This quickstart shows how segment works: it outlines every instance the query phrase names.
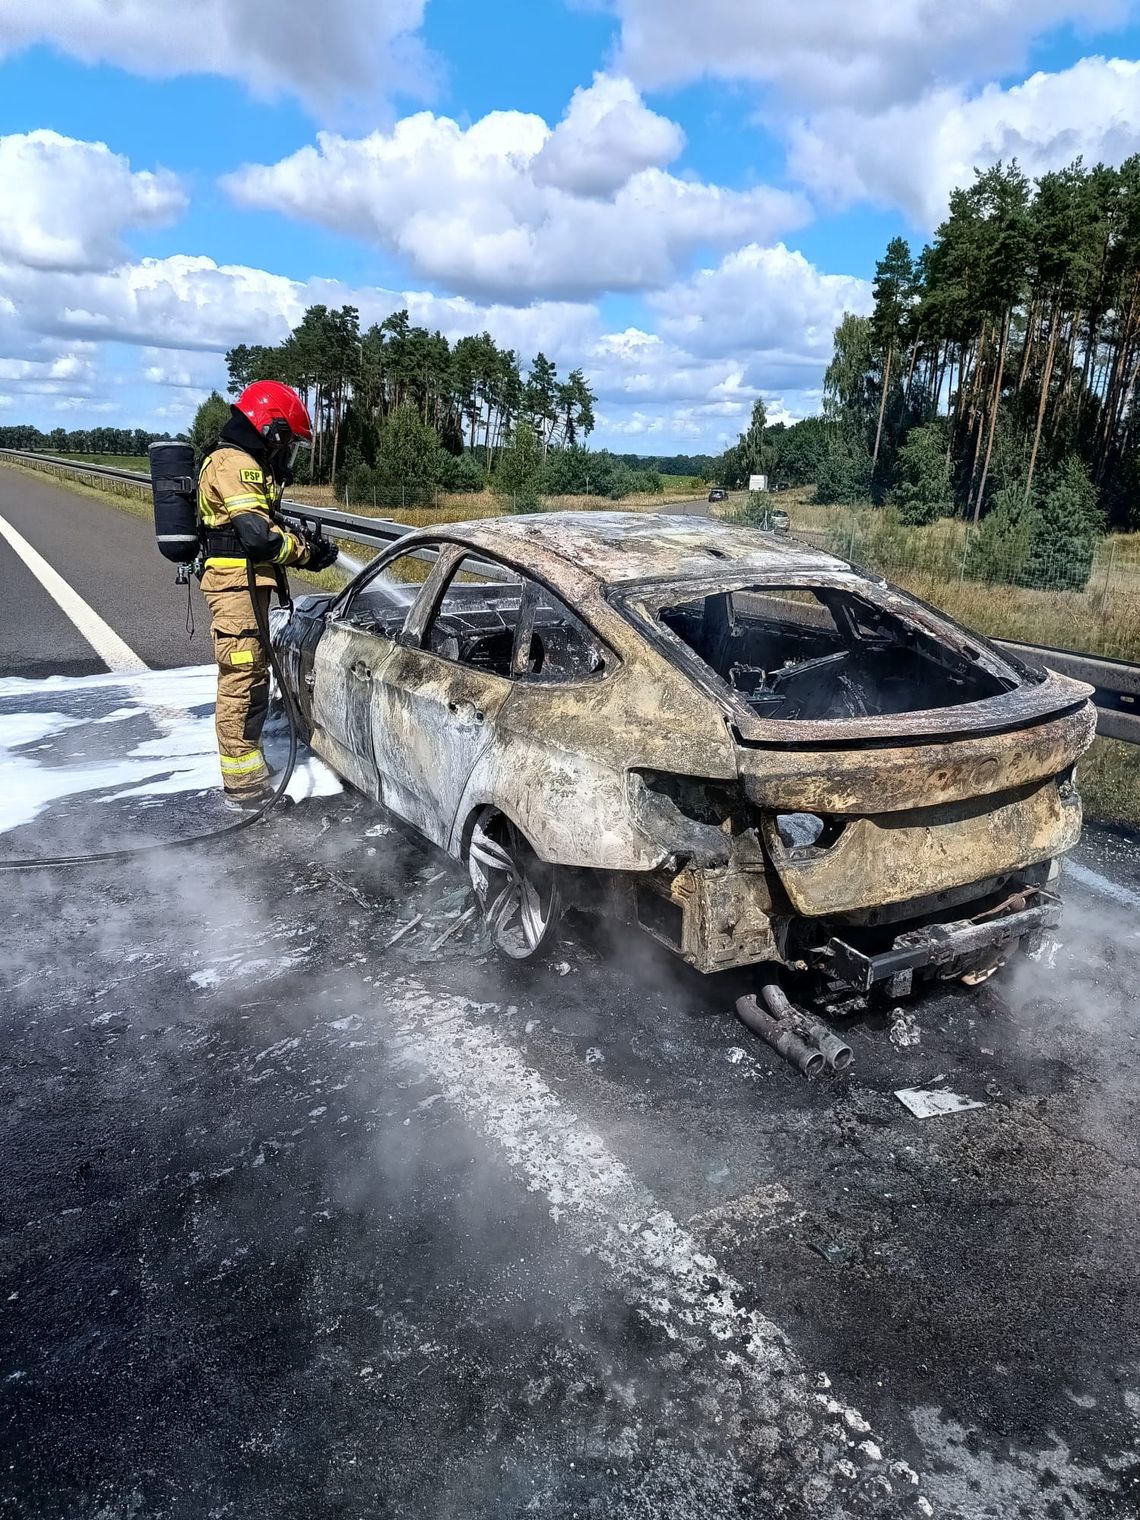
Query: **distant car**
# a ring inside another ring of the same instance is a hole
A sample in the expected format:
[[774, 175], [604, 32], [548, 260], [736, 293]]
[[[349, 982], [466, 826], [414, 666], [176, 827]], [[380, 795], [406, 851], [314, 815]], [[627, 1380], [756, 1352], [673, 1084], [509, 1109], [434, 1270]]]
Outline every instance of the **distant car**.
[[715, 487], [709, 491], [708, 499], [709, 503], [721, 502], [728, 500], [728, 492], [723, 488]]
[[790, 516], [785, 510], [777, 508], [770, 511], [769, 518], [772, 532], [787, 534], [790, 527]]
[[274, 616], [274, 642], [319, 754], [341, 775], [466, 865], [494, 944], [519, 960], [542, 951], [569, 900], [639, 925], [704, 973], [761, 962], [816, 968], [830, 982], [905, 995], [916, 975], [981, 978], [1058, 919], [1058, 858], [1078, 841], [1082, 820], [1073, 767], [1095, 730], [1088, 686], [1021, 663], [919, 601], [825, 553], [744, 526], [648, 513], [549, 513], [434, 526], [410, 533], [385, 551], [338, 595], [308, 595]]

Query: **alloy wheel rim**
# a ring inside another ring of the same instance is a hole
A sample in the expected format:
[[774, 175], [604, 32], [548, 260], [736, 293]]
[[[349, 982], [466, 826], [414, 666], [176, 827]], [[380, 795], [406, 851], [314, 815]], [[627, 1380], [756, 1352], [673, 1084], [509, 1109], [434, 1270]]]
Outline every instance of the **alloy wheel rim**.
[[528, 959], [540, 949], [549, 934], [556, 911], [556, 889], [551, 871], [536, 856], [518, 829], [500, 815], [489, 821], [484, 815], [476, 822], [470, 842], [468, 860], [472, 883], [490, 933], [498, 948], [514, 959]]

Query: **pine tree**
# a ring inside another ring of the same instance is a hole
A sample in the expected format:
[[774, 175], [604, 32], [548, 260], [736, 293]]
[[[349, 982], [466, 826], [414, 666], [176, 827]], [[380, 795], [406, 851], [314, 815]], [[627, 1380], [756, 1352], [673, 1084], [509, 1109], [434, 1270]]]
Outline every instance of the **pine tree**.
[[891, 493], [890, 502], [898, 508], [901, 520], [908, 525], [920, 525], [930, 523], [940, 516], [953, 514], [953, 503], [945, 468], [946, 428], [942, 422], [933, 422], [912, 429], [897, 456], [898, 483]]
[[522, 421], [516, 427], [510, 443], [500, 456], [494, 480], [495, 491], [507, 500], [510, 510], [521, 512], [536, 510], [540, 504], [539, 493], [543, 462], [541, 445], [530, 422]]
[[874, 310], [871, 320], [872, 341], [880, 364], [879, 392], [880, 396], [872, 460], [872, 471], [877, 467], [895, 354], [913, 301], [914, 267], [909, 247], [904, 238], [896, 237], [889, 242], [884, 258], [878, 262], [873, 286]]

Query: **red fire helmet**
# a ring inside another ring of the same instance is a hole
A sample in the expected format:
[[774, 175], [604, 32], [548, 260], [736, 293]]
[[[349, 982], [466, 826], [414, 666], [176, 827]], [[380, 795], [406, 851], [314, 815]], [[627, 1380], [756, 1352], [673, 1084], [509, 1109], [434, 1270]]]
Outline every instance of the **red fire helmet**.
[[284, 422], [295, 439], [309, 443], [312, 438], [311, 422], [307, 410], [298, 394], [291, 387], [279, 382], [268, 380], [253, 383], [243, 391], [234, 404], [262, 435], [266, 434], [271, 424], [276, 421]]

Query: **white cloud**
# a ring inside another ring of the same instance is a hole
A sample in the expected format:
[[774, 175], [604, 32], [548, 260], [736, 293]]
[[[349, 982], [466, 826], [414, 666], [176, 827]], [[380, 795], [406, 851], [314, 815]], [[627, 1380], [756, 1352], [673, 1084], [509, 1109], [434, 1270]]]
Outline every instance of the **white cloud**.
[[819, 412], [821, 375], [831, 355], [833, 330], [846, 310], [867, 311], [871, 303], [870, 284], [857, 278], [820, 273], [802, 254], [784, 248], [749, 245], [650, 298], [655, 332], [636, 327], [600, 335], [587, 350], [584, 366], [599, 395], [599, 423], [609, 435], [644, 436], [644, 447], [658, 447], [650, 435], [704, 441], [699, 447], [724, 446], [743, 426], [757, 397], [763, 396], [771, 419], [791, 420]]
[[596, 73], [591, 87], [576, 89], [564, 115], [532, 162], [535, 182], [579, 195], [607, 196], [616, 193], [636, 172], [655, 167], [663, 167], [677, 157], [684, 145], [684, 134], [676, 123], [648, 109], [629, 80]]
[[[239, 342], [273, 342], [282, 339], [311, 303], [356, 305], [366, 326], [405, 306], [414, 322], [442, 330], [451, 340], [486, 329], [527, 363], [539, 348], [555, 359], [562, 374], [581, 364], [599, 394], [599, 442], [644, 436], [644, 448], [673, 450], [671, 439], [702, 449], [719, 448], [743, 426], [756, 395], [763, 395], [772, 415], [800, 416], [818, 410], [818, 384], [830, 351], [830, 332], [844, 308], [865, 309], [868, 289], [863, 281], [822, 274], [797, 252], [751, 246], [652, 297], [655, 332], [636, 326], [605, 332], [597, 307], [587, 303], [537, 302], [525, 307], [317, 280], [297, 281], [268, 271], [182, 255], [124, 265], [113, 271], [86, 275], [0, 264], [0, 342], [11, 359], [0, 373], [7, 415], [28, 416], [30, 397], [72, 399], [77, 416], [84, 402], [110, 393], [123, 422], [181, 426], [209, 388], [226, 386], [222, 351]], [[117, 355], [113, 371], [97, 361], [108, 353]]]
[[452, 120], [424, 112], [401, 119], [393, 130], [354, 140], [330, 133], [274, 165], [247, 166], [223, 182], [238, 204], [281, 211], [374, 243], [406, 260], [417, 276], [478, 297], [521, 302], [534, 296], [583, 299], [604, 292], [660, 288], [678, 275], [696, 250], [770, 237], [805, 220], [806, 208], [800, 197], [766, 187], [737, 191], [675, 177], [660, 167], [681, 145], [672, 124], [646, 109], [628, 83], [599, 75], [588, 89], [577, 92], [562, 122], [552, 131], [538, 115], [494, 111], [465, 129]]
[[848, 0], [664, 0], [612, 0], [621, 20], [620, 64], [640, 86], [654, 88], [680, 84], [703, 77], [744, 80], [777, 86], [784, 97], [803, 104], [848, 104], [875, 109], [920, 96], [936, 84], [1006, 74], [1023, 62], [1029, 41], [1066, 22], [1087, 32], [1121, 23], [1132, 10], [1131, 0], [975, 0], [954, 6], [943, 0], [884, 0], [872, 5]]
[[319, 279], [297, 281], [256, 267], [219, 265], [207, 258], [178, 255], [125, 264], [112, 271], [88, 274], [34, 269], [0, 261], [0, 416], [13, 421], [38, 421], [64, 409], [80, 420], [89, 413], [111, 416], [122, 425], [177, 429], [188, 425], [197, 405], [212, 388], [226, 389], [224, 350], [240, 342], [279, 342], [312, 303], [357, 306], [365, 327], [406, 306], [414, 323], [443, 331], [450, 339], [489, 329], [503, 346], [517, 348], [526, 363], [539, 348], [556, 357], [563, 373], [587, 350], [600, 328], [596, 307], [581, 304], [541, 302], [528, 307], [481, 305], [461, 297], [441, 297], [426, 291], [401, 292]]
[[651, 298], [661, 334], [694, 355], [731, 355], [745, 360], [749, 371], [766, 385], [787, 385], [803, 372], [820, 371], [831, 356], [833, 331], [845, 311], [867, 312], [872, 301], [868, 282], [849, 276], [822, 273], [801, 254], [780, 244], [770, 248], [752, 244], [730, 253], [716, 267], [704, 270]]
[[972, 184], [973, 170], [1015, 158], [1030, 177], [1064, 166], [1081, 154], [1087, 162], [1117, 164], [1140, 149], [1140, 62], [1087, 57], [1065, 71], [1035, 74], [1023, 83], [1004, 90], [992, 83], [971, 98], [953, 89], [937, 90], [917, 102], [874, 115], [836, 109], [795, 125], [791, 134], [791, 169], [831, 205], [842, 205], [865, 199], [902, 209], [918, 225], [930, 229], [944, 217], [951, 188]]
[[76, 399], [95, 397], [96, 367], [92, 354], [86, 350], [59, 351], [44, 358], [0, 358], [0, 385], [10, 396]]
[[[618, 244], [605, 255], [630, 264], [644, 241], [657, 259], [644, 324], [606, 332], [597, 306], [585, 300], [534, 299], [523, 305], [515, 288], [504, 301], [282, 276], [271, 271], [189, 255], [114, 261], [122, 228], [180, 207], [182, 191], [159, 176], [138, 175], [105, 147], [40, 134], [28, 139], [0, 139], [0, 156], [10, 154], [9, 200], [21, 208], [0, 245], [0, 386], [6, 411], [104, 408], [127, 422], [187, 417], [209, 388], [226, 384], [222, 353], [234, 344], [280, 342], [312, 303], [356, 306], [365, 327], [406, 306], [413, 322], [443, 331], [450, 340], [486, 329], [527, 363], [539, 348], [554, 357], [562, 374], [581, 364], [599, 393], [604, 439], [652, 435], [654, 446], [668, 447], [669, 437], [713, 448], [736, 433], [757, 394], [798, 416], [826, 361], [832, 327], [844, 307], [866, 305], [863, 283], [819, 273], [802, 255], [752, 242], [688, 278], [670, 278], [679, 239], [695, 249], [715, 238], [705, 222], [690, 233], [685, 212], [668, 225], [667, 254], [659, 246], [661, 207], [695, 194], [699, 206], [729, 204], [714, 231], [752, 225], [756, 202], [674, 178], [661, 168], [680, 143], [670, 123], [646, 110], [627, 83], [600, 76], [577, 94], [555, 133], [536, 117], [491, 116], [467, 131], [429, 116], [413, 117], [401, 126], [439, 149], [452, 180], [443, 189], [461, 203], [464, 173], [488, 158], [512, 196], [533, 196], [563, 219], [553, 232], [534, 215], [526, 236], [555, 238], [544, 255], [562, 270], [593, 257], [591, 284], [621, 284], [600, 276], [591, 228], [611, 229]], [[51, 244], [52, 188], [75, 245]], [[632, 201], [648, 206], [630, 232], [622, 229], [615, 209]], [[629, 125], [623, 158], [618, 154], [615, 120]], [[605, 165], [621, 187], [607, 200], [603, 187]], [[471, 173], [473, 201], [486, 189], [486, 175]], [[100, 186], [94, 197], [79, 193], [83, 175]], [[577, 161], [576, 191], [564, 188]], [[415, 200], [410, 179], [400, 192]], [[532, 172], [541, 159], [543, 183]]]
[[50, 131], [40, 130], [0, 138], [0, 256], [40, 269], [88, 270], [109, 268], [122, 256], [121, 235], [128, 227], [161, 225], [175, 219], [185, 207], [186, 197], [176, 177], [168, 172], [134, 172], [126, 158], [113, 152], [103, 143], [78, 141]]
[[406, 306], [414, 323], [443, 331], [452, 341], [467, 333], [490, 330], [502, 345], [517, 348], [527, 361], [539, 347], [550, 353], [582, 352], [599, 331], [598, 315], [594, 306], [543, 301], [527, 307], [480, 305], [461, 297], [441, 297], [425, 291], [398, 292], [319, 279], [298, 281], [262, 269], [219, 265], [209, 258], [177, 255], [125, 264], [111, 271], [86, 273], [37, 269], [0, 260], [0, 353], [41, 367], [6, 371], [2, 386], [9, 395], [16, 389], [6, 376], [47, 377], [50, 364], [64, 354], [93, 352], [97, 346], [111, 344], [135, 347], [135, 376], [147, 385], [198, 393], [226, 383], [222, 352], [238, 343], [274, 343], [284, 338], [310, 304], [356, 305], [365, 327]]
[[320, 114], [352, 100], [375, 107], [376, 94], [394, 90], [422, 95], [431, 67], [416, 34], [422, 23], [425, 0], [235, 0], [200, 0], [162, 7], [146, 0], [6, 0], [0, 10], [0, 56], [43, 42], [87, 63], [110, 63], [144, 76], [162, 78], [199, 73], [228, 76], [264, 98], [292, 92]]

